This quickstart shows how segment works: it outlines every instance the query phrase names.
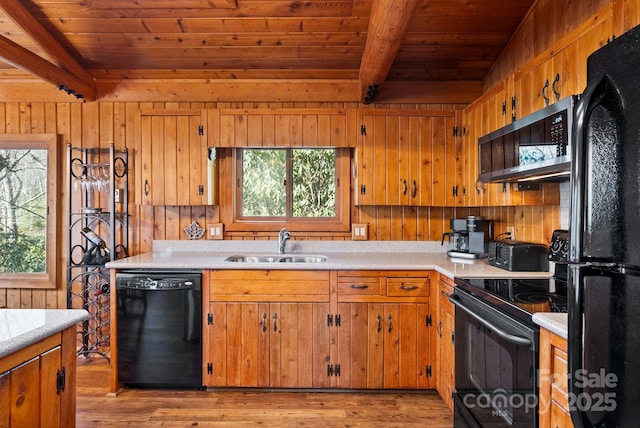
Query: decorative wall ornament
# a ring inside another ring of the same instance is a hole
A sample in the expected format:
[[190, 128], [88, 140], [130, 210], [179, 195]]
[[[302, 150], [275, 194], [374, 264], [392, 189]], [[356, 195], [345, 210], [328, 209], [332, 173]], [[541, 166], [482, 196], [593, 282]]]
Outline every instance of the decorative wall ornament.
[[190, 226], [183, 229], [185, 233], [191, 241], [192, 240], [199, 239], [203, 237], [205, 230], [206, 229], [201, 228], [196, 221], [193, 221]]

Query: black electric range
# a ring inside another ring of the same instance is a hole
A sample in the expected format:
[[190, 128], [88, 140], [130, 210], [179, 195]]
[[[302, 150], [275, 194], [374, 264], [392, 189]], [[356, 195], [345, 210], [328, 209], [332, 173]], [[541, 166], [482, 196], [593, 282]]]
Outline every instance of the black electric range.
[[486, 302], [501, 311], [510, 315], [527, 324], [532, 324], [532, 314], [536, 312], [567, 312], [567, 285], [565, 279], [551, 278], [456, 278], [455, 282], [458, 287]]

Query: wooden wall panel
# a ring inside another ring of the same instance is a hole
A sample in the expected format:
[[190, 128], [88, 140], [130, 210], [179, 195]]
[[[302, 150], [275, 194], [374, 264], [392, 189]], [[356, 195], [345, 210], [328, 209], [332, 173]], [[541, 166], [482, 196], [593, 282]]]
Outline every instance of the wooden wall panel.
[[[140, 142], [135, 140], [138, 109], [263, 108], [336, 109], [349, 112], [338, 127], [334, 115], [300, 115], [292, 127], [291, 121], [284, 127], [295, 135], [302, 135], [308, 143], [329, 139], [351, 145], [350, 132], [358, 133], [359, 121], [354, 105], [338, 103], [223, 103], [166, 103], [107, 102], [99, 103], [0, 103], [0, 133], [59, 133], [63, 147], [68, 143], [80, 147], [108, 147], [112, 141], [117, 149], [128, 148], [130, 159], [129, 199], [130, 203], [130, 255], [151, 251], [153, 239], [187, 240], [182, 229], [195, 220], [201, 225], [219, 222], [219, 206], [188, 206], [160, 207], [135, 205], [135, 186], [140, 184], [135, 158], [140, 152]], [[498, 231], [512, 224], [525, 235], [517, 238], [538, 241], [540, 236], [549, 237], [557, 222], [558, 208], [554, 206], [549, 207], [462, 209], [434, 207], [352, 207], [352, 222], [369, 223], [370, 240], [440, 240], [444, 231], [449, 231], [449, 218], [477, 214], [496, 219]], [[60, 266], [59, 289], [53, 290], [0, 289], [0, 307], [66, 308], [65, 274], [66, 254], [61, 254], [58, 259]], [[276, 143], [279, 123], [277, 116], [265, 115], [259, 118], [249, 115], [242, 125], [234, 121], [224, 124], [223, 117], [219, 118], [221, 125], [234, 136], [243, 127], [248, 143], [257, 136], [252, 134], [255, 125], [262, 129], [261, 137], [264, 144]], [[350, 240], [350, 233], [317, 233], [297, 234], [296, 239]], [[226, 235], [226, 239], [276, 239], [271, 233], [234, 233]], [[452, 105], [413, 104], [399, 106], [404, 109], [453, 109]], [[399, 105], [375, 105], [376, 109], [392, 108], [397, 109]], [[62, 188], [59, 193], [62, 200], [67, 199], [67, 188]], [[66, 230], [60, 230], [59, 239], [66, 240]], [[209, 117], [209, 127], [219, 119]], [[66, 212], [62, 216], [66, 224]], [[535, 234], [528, 232], [531, 227]]]
[[[485, 91], [506, 79], [529, 61], [541, 54], [548, 48], [604, 8], [610, 7], [616, 3], [625, 1], [629, 5], [622, 5], [618, 8], [626, 7], [633, 9], [632, 3], [638, 0], [600, 0], [584, 1], [564, 0], [539, 0], [535, 4], [494, 65], [484, 82]], [[634, 12], [627, 9], [626, 14], [630, 15]]]

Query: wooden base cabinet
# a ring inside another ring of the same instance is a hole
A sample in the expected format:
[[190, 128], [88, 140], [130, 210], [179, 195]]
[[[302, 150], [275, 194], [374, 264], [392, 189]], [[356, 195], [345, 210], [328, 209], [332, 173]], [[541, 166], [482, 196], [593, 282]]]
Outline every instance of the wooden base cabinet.
[[205, 320], [204, 361], [204, 385], [212, 387], [274, 387], [297, 388], [329, 387], [332, 379], [327, 375], [330, 357], [329, 292], [329, 271], [230, 270], [209, 272], [209, 310]]
[[432, 370], [433, 331], [429, 300], [430, 290], [429, 272], [348, 271], [338, 273], [338, 312], [341, 318], [338, 337], [340, 376], [337, 385], [344, 388], [381, 389], [425, 389], [434, 387], [434, 378]]
[[568, 408], [568, 369], [567, 340], [545, 329], [541, 328], [540, 333], [540, 403], [539, 407], [541, 428], [569, 428], [573, 426]]
[[435, 387], [434, 363], [435, 359], [434, 336], [430, 299], [431, 292], [430, 271], [392, 271], [220, 270], [204, 272], [205, 294], [209, 296], [203, 339], [204, 385], [210, 387], [316, 388], [387, 389], [427, 389]]
[[75, 326], [74, 326], [7, 356], [0, 360], [0, 427], [42, 427], [51, 428], [62, 427], [67, 428], [75, 426], [75, 369], [76, 365], [75, 344]]
[[326, 371], [326, 363], [329, 353], [329, 329], [325, 322], [329, 309], [329, 303], [255, 302], [211, 302], [210, 307], [211, 326], [210, 330], [212, 351], [208, 363], [205, 385], [212, 386], [273, 387], [306, 388], [328, 386]]
[[431, 362], [429, 357], [430, 347], [429, 303], [412, 304], [408, 303], [340, 303], [338, 307], [341, 318], [339, 337], [340, 356], [339, 360], [340, 370], [339, 386], [345, 388], [370, 389], [429, 389], [432, 381]]
[[455, 309], [452, 303], [448, 300], [448, 296], [453, 292], [454, 282], [446, 277], [440, 275], [438, 295], [438, 314], [436, 324], [436, 388], [444, 402], [448, 405], [449, 409], [453, 411], [452, 393], [455, 386]]

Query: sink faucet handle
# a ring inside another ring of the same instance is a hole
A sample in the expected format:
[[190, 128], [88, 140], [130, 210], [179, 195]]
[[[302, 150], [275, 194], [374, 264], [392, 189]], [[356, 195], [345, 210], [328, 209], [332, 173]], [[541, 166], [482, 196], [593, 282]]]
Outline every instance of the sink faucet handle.
[[278, 236], [278, 251], [281, 255], [285, 252], [286, 242], [291, 236], [290, 232], [285, 228], [282, 228], [279, 233]]

